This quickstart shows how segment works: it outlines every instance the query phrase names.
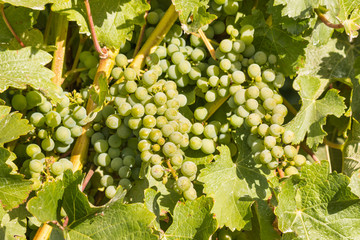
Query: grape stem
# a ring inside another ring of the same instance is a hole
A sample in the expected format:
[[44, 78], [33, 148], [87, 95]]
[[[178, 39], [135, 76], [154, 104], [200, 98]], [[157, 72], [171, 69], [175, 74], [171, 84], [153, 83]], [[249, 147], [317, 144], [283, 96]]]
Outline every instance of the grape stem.
[[55, 74], [54, 78], [52, 80], [53, 83], [58, 86], [61, 86], [64, 80], [62, 76], [65, 57], [66, 44], [66, 40], [68, 31], [68, 24], [67, 17], [63, 15], [57, 14], [56, 17], [57, 26], [56, 35], [56, 49], [54, 53], [52, 64], [52, 70]]
[[316, 14], [317, 14], [319, 19], [327, 26], [331, 28], [338, 29], [343, 28], [344, 26], [344, 25], [340, 23], [338, 24], [331, 23], [326, 17], [326, 16], [322, 14], [324, 13], [320, 13], [322, 12], [317, 8], [314, 9], [314, 10]]
[[107, 49], [105, 48], [101, 48], [96, 35], [95, 30], [93, 19], [92, 17], [90, 5], [88, 0], [84, 0], [86, 11], [88, 18], [90, 31], [91, 33], [94, 45], [96, 51], [100, 54], [99, 57], [104, 59], [107, 58]]
[[[343, 144], [339, 144], [332, 142], [328, 140], [324, 137], [323, 142], [325, 144], [332, 148], [340, 150], [344, 149], [343, 148]], [[283, 102], [284, 104], [293, 115], [296, 115], [298, 113], [297, 111], [291, 103], [289, 103], [283, 96]]]
[[306, 144], [302, 143], [300, 145], [302, 149], [312, 157], [315, 162], [320, 162], [320, 161], [313, 151], [309, 148], [308, 148]]
[[282, 169], [278, 168], [277, 169], [277, 170], [279, 174], [280, 178], [284, 178], [285, 176], [284, 171]]
[[88, 68], [77, 68], [79, 69], [75, 69], [69, 70], [69, 71], [65, 73], [64, 78], [66, 78], [71, 75], [76, 73], [88, 70]]
[[215, 51], [214, 47], [212, 46], [202, 29], [200, 28], [198, 31], [200, 35], [201, 38], [205, 44], [205, 45], [207, 48], [211, 56], [214, 60], [216, 60]]
[[2, 4], [0, 4], [0, 9], [2, 17], [7, 27], [18, 42], [21, 46], [21, 47], [25, 47], [25, 45], [21, 40], [17, 34], [15, 32], [11, 25], [6, 17], [4, 10], [4, 5]]
[[[145, 23], [141, 28], [139, 37], [138, 38], [135, 49], [134, 48], [134, 52], [133, 57], [135, 57], [139, 51], [141, 46], [142, 41], [145, 33], [146, 25], [147, 27], [146, 21], [148, 13], [148, 11], [146, 11], [144, 15]], [[150, 4], [150, 0], [146, 3]]]
[[44, 32], [43, 42], [46, 46], [47, 45], [48, 37], [49, 39], [50, 30], [52, 26], [53, 18], [55, 17], [53, 17], [55, 13], [51, 11], [50, 10], [49, 16], [48, 16]]
[[173, 168], [171, 164], [169, 159], [167, 159], [166, 162], [169, 169], [175, 180], [177, 181], [178, 177], [175, 170]]
[[96, 167], [94, 164], [92, 164], [83, 182], [82, 187], [82, 191], [84, 191], [84, 190], [91, 179], [91, 178], [93, 175], [95, 171]]
[[[208, 39], [211, 44], [217, 46], [219, 46], [219, 43], [211, 39]], [[200, 34], [193, 32], [191, 34], [199, 38], [201, 38]]]

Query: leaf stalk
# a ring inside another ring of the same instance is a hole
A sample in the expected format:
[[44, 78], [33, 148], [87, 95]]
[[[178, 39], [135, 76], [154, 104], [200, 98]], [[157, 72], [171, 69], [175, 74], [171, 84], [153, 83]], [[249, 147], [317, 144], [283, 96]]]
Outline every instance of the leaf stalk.
[[0, 11], [3, 19], [6, 25], [12, 34], [21, 46], [21, 47], [25, 47], [25, 45], [21, 40], [17, 34], [15, 32], [10, 23], [6, 17], [4, 10], [4, 5], [2, 4], [0, 4]]

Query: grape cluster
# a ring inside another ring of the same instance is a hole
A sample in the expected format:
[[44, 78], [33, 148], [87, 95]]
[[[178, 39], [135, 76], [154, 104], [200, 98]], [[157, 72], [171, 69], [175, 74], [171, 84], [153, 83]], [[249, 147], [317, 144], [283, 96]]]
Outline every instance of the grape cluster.
[[84, 102], [80, 94], [75, 92], [73, 94], [67, 93], [63, 93], [60, 101], [54, 108], [51, 102], [47, 100], [39, 91], [32, 90], [25, 93], [18, 92], [14, 94], [11, 99], [11, 104], [14, 109], [18, 111], [22, 111], [31, 124], [35, 127], [34, 131], [20, 140], [24, 143], [18, 145], [14, 151], [20, 158], [30, 158], [23, 162], [22, 169], [24, 174], [32, 179], [35, 183], [34, 188], [39, 188], [41, 183], [41, 174], [59, 176], [67, 169], [72, 169], [72, 164], [68, 159], [64, 158], [56, 159], [53, 153], [63, 154], [71, 151], [71, 147], [76, 138], [82, 134], [82, 126], [87, 123], [86, 119], [87, 115], [86, 110], [81, 104]]

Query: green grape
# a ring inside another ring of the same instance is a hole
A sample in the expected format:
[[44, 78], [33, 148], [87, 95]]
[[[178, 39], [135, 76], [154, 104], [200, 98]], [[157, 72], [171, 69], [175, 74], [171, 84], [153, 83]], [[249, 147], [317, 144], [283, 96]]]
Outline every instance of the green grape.
[[164, 114], [166, 118], [170, 121], [177, 119], [178, 119], [178, 114], [180, 113], [176, 110], [178, 109], [173, 108], [170, 108], [166, 109], [166, 110]]
[[62, 96], [61, 100], [58, 104], [58, 106], [61, 106], [59, 107], [64, 108], [69, 107], [70, 103], [70, 101], [68, 97], [66, 96]]
[[177, 65], [178, 64], [182, 61], [184, 61], [185, 58], [182, 52], [176, 52], [172, 54], [171, 59], [172, 62]]
[[124, 178], [119, 181], [119, 185], [123, 187], [124, 189], [129, 190], [131, 189], [132, 185], [130, 180], [126, 178]]
[[101, 139], [105, 139], [105, 138], [104, 134], [100, 132], [98, 132], [94, 133], [91, 137], [91, 144], [94, 145], [96, 141], [100, 140]]
[[111, 199], [115, 196], [117, 191], [115, 187], [116, 186], [111, 186], [113, 185], [106, 187], [105, 192], [105, 196], [110, 199]]
[[27, 102], [26, 97], [21, 94], [17, 94], [13, 96], [11, 102], [12, 107], [16, 110], [21, 111], [25, 110], [27, 107]]
[[269, 88], [268, 87], [264, 87], [260, 89], [260, 95], [259, 95], [262, 100], [265, 100], [269, 98], [272, 98], [274, 94], [273, 95], [273, 91]]
[[51, 173], [57, 176], [62, 174], [64, 172], [64, 168], [62, 164], [63, 163], [58, 162], [54, 162], [51, 166]]
[[[38, 106], [38, 109], [43, 113], [49, 113], [47, 112], [51, 111], [52, 107], [52, 105], [49, 101], [45, 101], [45, 102]], [[26, 103], [25, 104], [26, 106]]]
[[164, 174], [164, 170], [162, 166], [160, 165], [154, 165], [153, 167], [152, 165], [150, 172], [153, 178], [158, 179], [162, 178], [162, 177]]
[[188, 177], [184, 176], [180, 176], [176, 182], [176, 185], [180, 191], [183, 191], [181, 192], [188, 190], [191, 186], [191, 182]]
[[223, 228], [223, 229], [220, 230], [218, 234], [218, 236], [219, 240], [232, 240], [231, 232], [228, 230]]
[[284, 122], [284, 116], [281, 114], [273, 114], [271, 117], [271, 123], [274, 124], [282, 125]]
[[[192, 67], [189, 73], [188, 72], [188, 77], [192, 80], [196, 81], [197, 80], [201, 77], [201, 70], [197, 67]], [[193, 81], [189, 81], [189, 83], [193, 83]]]
[[183, 192], [184, 197], [188, 200], [192, 201], [196, 199], [197, 198], [197, 194], [195, 189], [192, 187], [190, 187], [190, 188]]
[[100, 153], [97, 158], [97, 164], [100, 166], [105, 167], [109, 165], [111, 161], [111, 160], [110, 156], [106, 153]]
[[193, 61], [197, 62], [201, 61], [205, 58], [205, 54], [204, 54], [203, 50], [199, 49], [200, 48], [195, 48], [191, 53], [191, 55], [190, 56]]
[[[296, 148], [290, 145], [286, 145], [284, 148], [284, 153], [286, 158], [292, 159], [297, 155], [297, 151]], [[301, 156], [303, 155], [298, 155]]]
[[170, 158], [170, 163], [174, 166], [181, 166], [181, 165], [183, 161], [183, 156], [180, 154], [176, 154]]
[[49, 138], [44, 139], [41, 143], [41, 146], [44, 151], [48, 152], [52, 151], [55, 147], [55, 143], [53, 139]]
[[131, 170], [129, 166], [124, 166], [120, 167], [120, 168], [118, 172], [119, 177], [122, 178], [127, 178], [131, 176]]
[[34, 125], [36, 127], [42, 127], [44, 124], [46, 119], [45, 118], [43, 114], [38, 112], [35, 112], [31, 114], [30, 119], [30, 123]]
[[259, 105], [257, 100], [253, 99], [248, 99], [247, 101], [246, 99], [245, 105], [246, 109], [250, 111], [255, 111], [258, 107]]
[[119, 157], [115, 157], [117, 158], [113, 158], [111, 161], [110, 166], [114, 171], [119, 171], [120, 167], [121, 167], [125, 164], [123, 164], [123, 159]]
[[295, 161], [295, 165], [296, 167], [300, 167], [304, 165], [305, 165], [306, 161], [306, 159], [303, 155], [297, 154], [299, 155], [295, 155], [293, 159], [294, 163]]
[[113, 185], [114, 181], [113, 177], [109, 175], [106, 175], [102, 176], [100, 180], [100, 184], [104, 187], [107, 187]]
[[123, 69], [120, 67], [114, 67], [112, 70], [111, 75], [114, 79], [118, 80], [119, 79], [123, 76]]
[[[135, 91], [135, 96], [137, 99], [141, 101], [146, 99], [148, 95], [148, 92], [146, 88], [139, 86], [141, 87], [137, 87]], [[130, 80], [128, 83], [131, 82]]]
[[205, 126], [204, 131], [204, 133], [203, 131], [205, 137], [208, 138], [213, 138], [217, 137], [218, 129], [214, 126], [216, 125], [210, 124], [209, 124]]
[[233, 46], [232, 41], [228, 39], [225, 39], [221, 41], [219, 45], [219, 49], [223, 52], [226, 53], [231, 51]]
[[160, 60], [156, 53], [151, 53], [145, 58], [145, 62], [147, 66], [154, 66], [158, 64]]
[[226, 75], [224, 75], [220, 77], [219, 82], [221, 87], [228, 87], [230, 84], [230, 78]]
[[162, 92], [159, 92], [155, 94], [154, 99], [154, 103], [159, 106], [166, 104], [167, 100], [167, 98], [166, 94]]
[[216, 59], [221, 60], [225, 58], [226, 57], [226, 53], [223, 52], [219, 49], [221, 48], [217, 48], [215, 52], [215, 55]]
[[265, 82], [273, 82], [275, 79], [275, 73], [274, 71], [270, 69], [265, 69], [267, 70], [264, 70], [262, 74], [262, 78], [264, 81]]
[[272, 170], [277, 168], [279, 164], [277, 161], [272, 161], [266, 164], [268, 169]]
[[218, 96], [223, 97], [227, 96], [229, 92], [227, 87], [223, 87], [219, 88], [217, 92]]
[[212, 89], [208, 91], [207, 91], [205, 95], [205, 100], [208, 102], [214, 102], [216, 99], [217, 95], [217, 91], [213, 89]]
[[111, 129], [116, 129], [120, 126], [121, 122], [121, 119], [119, 115], [115, 114], [112, 114], [108, 116], [105, 122], [106, 126]]
[[108, 141], [104, 139], [101, 139], [97, 140], [94, 144], [94, 150], [98, 153], [103, 153], [107, 152], [107, 151], [109, 147]]
[[70, 149], [71, 145], [69, 144], [67, 144], [59, 142], [55, 142], [55, 150], [60, 153], [64, 153], [68, 151]]
[[88, 56], [84, 59], [83, 64], [86, 66], [84, 67], [91, 69], [89, 68], [94, 68], [96, 67], [98, 63], [98, 59], [94, 56], [90, 55]]
[[178, 96], [178, 92], [177, 90], [169, 89], [167, 90], [165, 91], [167, 92], [165, 92], [168, 99], [172, 99]]
[[276, 88], [280, 88], [283, 87], [283, 86], [285, 82], [285, 78], [283, 74], [281, 73], [277, 73], [277, 74], [273, 83], [273, 84]]
[[38, 132], [37, 136], [41, 139], [44, 139], [48, 137], [48, 132], [44, 129], [40, 129]]
[[80, 120], [84, 119], [87, 115], [86, 110], [84, 107], [80, 106], [76, 106], [73, 111], [72, 113], [72, 117], [76, 120]]
[[268, 56], [268, 62], [271, 64], [276, 64], [277, 60], [277, 57], [275, 55], [271, 54]]
[[242, 71], [236, 70], [238, 71], [234, 71], [231, 76], [232, 76], [232, 79], [234, 83], [241, 84], [245, 82], [246, 78], [245, 79], [245, 75]]
[[140, 157], [142, 161], [147, 162], [150, 160], [153, 155], [150, 151], [143, 151], [142, 153], [141, 151]]
[[243, 106], [239, 106], [236, 110], [236, 114], [240, 117], [245, 118], [250, 114], [248, 110]]
[[287, 115], [288, 111], [286, 106], [282, 104], [278, 104], [273, 108], [272, 113], [275, 114], [281, 114], [284, 118]]
[[56, 127], [60, 125], [61, 121], [61, 117], [59, 113], [54, 111], [50, 111], [52, 112], [48, 112], [45, 117], [46, 119], [46, 124], [50, 127]]
[[145, 151], [149, 151], [151, 148], [151, 142], [147, 140], [143, 139], [144, 140], [140, 140], [138, 143], [138, 150], [141, 152]]
[[263, 123], [264, 124], [260, 124], [257, 129], [258, 134], [263, 137], [265, 137], [267, 134], [269, 127], [268, 125]]
[[187, 102], [187, 97], [183, 94], [178, 94], [176, 98], [180, 105], [180, 107], [182, 107], [186, 106]]
[[183, 163], [181, 167], [181, 171], [184, 176], [191, 177], [195, 175], [197, 171], [197, 167], [195, 163], [191, 161], [187, 161]]
[[76, 121], [69, 115], [68, 115], [64, 117], [62, 121], [63, 125], [68, 128], [72, 128], [76, 126]]
[[57, 162], [61, 163], [64, 169], [64, 171], [69, 169], [72, 170], [73, 168], [73, 163], [67, 159], [65, 158], [60, 158]]
[[29, 167], [30, 171], [38, 173], [41, 173], [43, 170], [43, 166], [44, 168], [42, 161], [37, 159], [33, 159], [35, 160], [31, 160], [29, 163]]
[[200, 123], [197, 122], [193, 124], [191, 128], [191, 132], [195, 135], [200, 135], [202, 134], [204, 130], [204, 126]]
[[169, 140], [175, 144], [179, 144], [181, 143], [183, 139], [183, 135], [180, 132], [176, 131], [170, 134], [172, 135], [169, 136]]
[[286, 176], [290, 176], [292, 175], [299, 174], [298, 170], [297, 168], [293, 166], [290, 166], [286, 168], [284, 172]]
[[155, 49], [155, 53], [160, 57], [158, 58], [162, 59], [166, 58], [167, 54], [167, 49], [163, 46], [158, 46], [156, 50]]
[[41, 93], [40, 93], [36, 91], [30, 91], [26, 93], [26, 98], [27, 108], [30, 109], [37, 106], [41, 105], [44, 101], [44, 98]]
[[260, 92], [258, 87], [256, 86], [252, 86], [246, 89], [246, 93], [245, 94], [247, 98], [257, 99], [255, 98], [259, 97]]
[[177, 68], [180, 73], [183, 74], [188, 74], [191, 70], [191, 66], [190, 62], [186, 61], [187, 60], [183, 60], [181, 61], [177, 64]]
[[136, 79], [136, 73], [134, 69], [132, 68], [126, 68], [124, 71], [124, 76], [127, 81], [132, 81]]
[[263, 105], [264, 109], [268, 111], [270, 111], [274, 109], [277, 104], [274, 98], [268, 98], [264, 100]]
[[284, 132], [282, 138], [283, 143], [288, 144], [289, 144], [294, 140], [295, 136], [294, 132], [293, 132], [289, 130], [288, 130]]
[[237, 105], [241, 105], [245, 103], [246, 99], [246, 94], [245, 96], [246, 91], [245, 89], [241, 89], [237, 91], [234, 96], [234, 101]]
[[131, 110], [131, 115], [136, 118], [140, 118], [144, 116], [145, 112], [144, 106], [142, 104], [138, 103], [134, 105]]
[[171, 157], [175, 155], [178, 151], [178, 149], [176, 145], [174, 143], [170, 142], [166, 142], [163, 146], [162, 149], [163, 154], [167, 157]]
[[180, 104], [176, 98], [172, 99], [169, 100], [169, 102], [168, 100], [166, 104], [168, 108], [170, 108], [179, 109], [180, 105]]
[[167, 125], [168, 121], [166, 117], [164, 116], [158, 116], [156, 119], [156, 127], [158, 128], [162, 128], [166, 123]]
[[283, 99], [282, 96], [276, 93], [274, 93], [273, 99], [275, 100], [276, 104], [282, 104], [283, 103]]
[[205, 139], [202, 139], [201, 149], [203, 153], [207, 154], [211, 154], [215, 152], [216, 148], [215, 142], [211, 139], [203, 138]]
[[247, 45], [251, 44], [254, 38], [254, 27], [250, 25], [244, 25], [240, 30], [241, 37], [239, 38]]
[[207, 69], [206, 72], [209, 77], [214, 76], [219, 76], [220, 72], [220, 68], [218, 66], [214, 65], [210, 65]]
[[208, 114], [208, 110], [204, 107], [197, 107], [194, 112], [194, 116], [196, 120], [201, 121], [205, 120], [205, 118], [206, 118]]
[[197, 150], [201, 149], [202, 145], [202, 141], [199, 137], [195, 136], [193, 137], [191, 137], [190, 140], [189, 145], [191, 149], [196, 150]]
[[57, 128], [55, 132], [55, 136], [56, 140], [57, 140], [64, 143], [70, 139], [71, 139], [71, 132], [68, 128], [61, 126]]
[[267, 61], [267, 56], [263, 51], [259, 51], [254, 54], [254, 59], [255, 63], [257, 63], [259, 65], [264, 65]]
[[222, 59], [219, 64], [220, 69], [226, 72], [226, 71], [230, 70], [231, 66], [231, 61], [228, 59]]
[[150, 128], [141, 128], [139, 131], [139, 135], [140, 139], [148, 139], [150, 134], [151, 130]]
[[126, 102], [122, 103], [121, 103], [118, 108], [118, 111], [120, 115], [126, 117], [124, 116], [128, 116], [131, 112], [132, 108], [130, 104]]
[[284, 151], [282, 147], [280, 146], [274, 146], [271, 150], [271, 152], [272, 156], [276, 158], [280, 158], [284, 155]]
[[127, 81], [125, 84], [125, 89], [127, 93], [133, 93], [135, 92], [137, 88], [137, 84], [136, 82], [131, 80], [132, 81]]
[[223, 11], [224, 9], [225, 14], [230, 15], [234, 15], [238, 12], [239, 8], [239, 2], [238, 2], [235, 0], [228, 0], [224, 3], [223, 7]]
[[243, 118], [238, 116], [234, 114], [229, 118], [229, 122], [233, 127], [238, 128], [243, 124], [244, 120]]
[[[248, 64], [249, 65], [254, 63], [254, 60], [250, 58], [254, 55], [255, 51], [255, 48], [253, 44], [250, 44], [246, 46], [245, 50], [242, 54], [244, 57], [249, 58], [248, 61], [247, 65]], [[243, 62], [242, 63], [243, 65]]]
[[142, 81], [144, 85], [144, 86], [148, 87], [154, 85], [156, 82], [158, 78], [158, 76], [155, 71], [151, 70], [148, 71], [143, 74], [143, 76]]
[[248, 125], [252, 127], [255, 126], [259, 126], [257, 125], [261, 124], [261, 116], [260, 118], [259, 114], [255, 113], [251, 113], [250, 115], [249, 113], [249, 117], [248, 115], [245, 120]]
[[156, 154], [155, 154], [151, 156], [150, 160], [153, 165], [159, 165], [161, 164], [163, 159], [162, 158], [160, 155]]

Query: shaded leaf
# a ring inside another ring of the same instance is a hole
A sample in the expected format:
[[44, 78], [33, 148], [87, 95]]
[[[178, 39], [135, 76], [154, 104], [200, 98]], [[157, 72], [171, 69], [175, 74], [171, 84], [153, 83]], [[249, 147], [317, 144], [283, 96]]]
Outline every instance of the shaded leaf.
[[172, 225], [169, 227], [165, 233], [166, 239], [173, 240], [197, 239], [202, 240], [208, 240], [211, 235], [216, 231], [217, 227], [217, 223], [213, 216], [211, 213], [211, 209], [213, 205], [213, 199], [202, 196], [196, 200], [190, 201], [186, 201], [185, 203], [179, 202], [177, 204], [174, 211], [174, 216]]
[[278, 206], [275, 210], [275, 213], [278, 217], [279, 229], [283, 232], [293, 232], [297, 235], [297, 239], [357, 239], [360, 233], [360, 229], [358, 227], [360, 223], [360, 199], [352, 193], [348, 186], [350, 181], [348, 177], [344, 175], [336, 173], [328, 173], [328, 161], [322, 161], [320, 164], [304, 165], [299, 175], [293, 176], [281, 183], [280, 192], [278, 196]]
[[1, 2], [8, 3], [15, 6], [20, 6], [28, 8], [30, 8], [38, 10], [42, 10], [44, 9], [46, 4], [53, 3], [66, 2], [69, 0], [25, 0], [27, 1], [19, 0], [1, 0]]
[[[25, 240], [26, 238], [25, 234], [27, 229], [27, 219], [30, 215], [26, 209], [24, 205], [20, 205], [20, 206], [10, 211], [3, 214], [3, 216], [0, 212], [0, 235], [1, 239], [6, 240], [19, 239]], [[2, 208], [1, 205], [0, 208]]]
[[360, 168], [360, 123], [355, 120], [353, 120], [351, 129], [348, 133], [348, 137], [344, 145], [342, 153], [343, 153], [343, 167], [342, 172], [348, 176], [350, 177], [352, 176], [354, 172], [358, 171]]

